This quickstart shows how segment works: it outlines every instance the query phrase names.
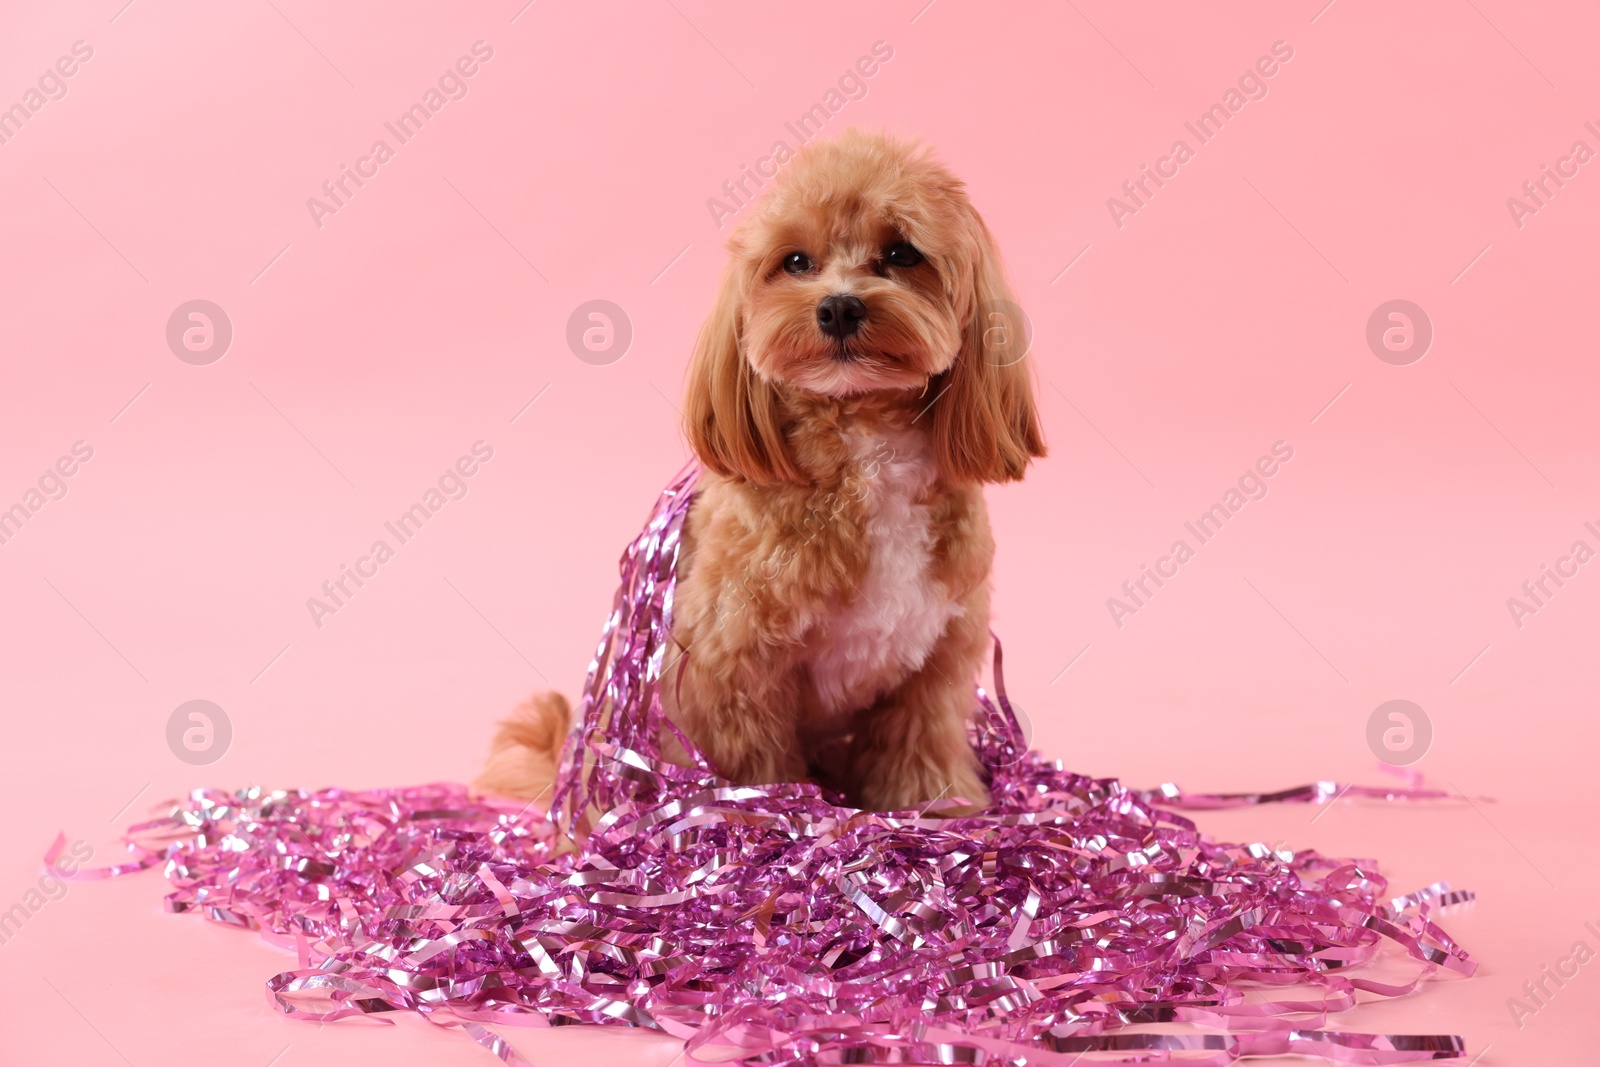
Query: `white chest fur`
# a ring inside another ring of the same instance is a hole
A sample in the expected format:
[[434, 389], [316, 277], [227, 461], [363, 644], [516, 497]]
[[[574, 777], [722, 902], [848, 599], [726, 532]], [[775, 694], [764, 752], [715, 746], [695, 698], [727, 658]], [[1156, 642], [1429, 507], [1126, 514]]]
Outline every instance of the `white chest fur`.
[[931, 507], [919, 501], [935, 481], [934, 461], [921, 434], [901, 432], [884, 435], [858, 434], [851, 442], [852, 452], [867, 477], [858, 501], [865, 516], [864, 531], [869, 548], [869, 563], [859, 586], [835, 614], [822, 621], [814, 635], [811, 675], [820, 702], [830, 713], [862, 708], [922, 665], [951, 617], [960, 610], [948, 590], [932, 574], [933, 529]]

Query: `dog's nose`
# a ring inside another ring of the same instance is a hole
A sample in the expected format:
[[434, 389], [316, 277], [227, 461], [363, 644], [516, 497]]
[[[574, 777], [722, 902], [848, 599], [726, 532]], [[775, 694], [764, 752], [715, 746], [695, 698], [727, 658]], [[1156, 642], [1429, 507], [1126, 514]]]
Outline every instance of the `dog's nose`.
[[817, 306], [817, 322], [823, 332], [841, 341], [857, 332], [867, 313], [866, 305], [856, 296], [845, 294], [833, 294], [824, 298]]

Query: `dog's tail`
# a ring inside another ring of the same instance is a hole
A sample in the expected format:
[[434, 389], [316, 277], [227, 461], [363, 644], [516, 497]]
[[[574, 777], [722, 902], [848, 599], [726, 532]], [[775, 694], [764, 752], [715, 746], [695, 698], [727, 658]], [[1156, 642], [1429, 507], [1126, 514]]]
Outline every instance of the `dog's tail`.
[[548, 795], [554, 783], [561, 751], [571, 723], [571, 709], [567, 699], [555, 691], [534, 695], [501, 723], [491, 743], [489, 756], [483, 771], [473, 784], [476, 793], [535, 801], [543, 799], [548, 803]]

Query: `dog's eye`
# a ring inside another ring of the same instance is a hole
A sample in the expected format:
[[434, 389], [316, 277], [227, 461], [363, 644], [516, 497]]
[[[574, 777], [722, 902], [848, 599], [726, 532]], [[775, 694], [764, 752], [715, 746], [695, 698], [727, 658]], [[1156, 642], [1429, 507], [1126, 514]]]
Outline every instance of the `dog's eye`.
[[809, 257], [802, 252], [792, 252], [783, 259], [783, 268], [787, 273], [796, 275], [805, 273], [813, 268], [813, 264]]
[[912, 244], [901, 242], [890, 246], [885, 250], [884, 258], [887, 263], [893, 266], [905, 268], [913, 267], [925, 261], [923, 256]]

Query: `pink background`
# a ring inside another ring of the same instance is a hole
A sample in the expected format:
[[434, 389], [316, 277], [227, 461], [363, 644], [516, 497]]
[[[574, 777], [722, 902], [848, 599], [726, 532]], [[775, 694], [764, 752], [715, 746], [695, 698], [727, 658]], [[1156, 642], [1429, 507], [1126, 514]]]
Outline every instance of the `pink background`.
[[[996, 606], [1013, 698], [1030, 713], [1039, 747], [1085, 772], [1206, 789], [1276, 788], [1321, 778], [1386, 783], [1365, 733], [1373, 708], [1396, 697], [1422, 705], [1435, 736], [1417, 771], [1483, 802], [1269, 809], [1204, 816], [1217, 835], [1380, 858], [1398, 893], [1441, 878], [1481, 893], [1445, 923], [1483, 961], [1479, 977], [1355, 1012], [1345, 1028], [1462, 1033], [1485, 1066], [1592, 1059], [1600, 963], [1590, 963], [1519, 1029], [1505, 1003], [1600, 921], [1593, 786], [1600, 563], [1590, 563], [1519, 629], [1505, 602], [1599, 521], [1593, 256], [1600, 225], [1600, 162], [1587, 165], [1519, 228], [1505, 202], [1600, 123], [1596, 12], [1576, 3], [1259, 3], [1159, 10], [1107, 3], [990, 5], [948, 0], [780, 7], [703, 1], [359, 4], [74, 1], [0, 13], [0, 107], [18, 101], [80, 39], [94, 54], [1, 150], [1, 504], [10, 505], [79, 439], [95, 454], [1, 551], [1, 909], [23, 900], [58, 829], [112, 859], [119, 828], [193, 785], [394, 785], [473, 774], [495, 718], [536, 687], [576, 692], [612, 595], [616, 557], [683, 456], [676, 411], [690, 341], [709, 305], [723, 240], [705, 201], [760, 156], [878, 40], [894, 52], [827, 129], [856, 123], [925, 136], [970, 184], [1030, 315], [1050, 455], [1024, 483], [989, 493], [999, 540]], [[262, 983], [292, 960], [249, 935], [161, 913], [162, 880], [155, 875], [74, 885], [0, 947], [0, 1062], [488, 1063], [466, 1040], [421, 1025], [295, 1025], [271, 1012]], [[305, 603], [479, 439], [495, 458], [335, 616], [314, 627]], [[1105, 603], [1279, 439], [1295, 458], [1136, 615], [1117, 628]], [[305, 205], [479, 39], [494, 58], [321, 229]], [[1280, 39], [1294, 58], [1135, 215], [1116, 226], [1105, 202], [1176, 139]], [[513, 1032], [527, 1055], [666, 1065], [677, 1045], [656, 1035], [571, 1030]], [[1431, 350], [1408, 367], [1380, 362], [1363, 338], [1373, 308], [1395, 297], [1419, 303], [1435, 326]], [[569, 313], [596, 297], [622, 305], [635, 333], [625, 357], [599, 367], [576, 359], [563, 338]], [[236, 336], [220, 362], [187, 365], [164, 342], [167, 316], [195, 297], [224, 307]], [[195, 697], [225, 708], [235, 739], [214, 765], [190, 767], [166, 747], [167, 716]]]

